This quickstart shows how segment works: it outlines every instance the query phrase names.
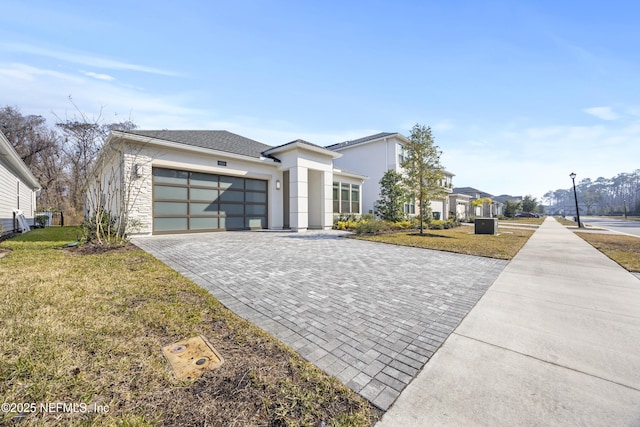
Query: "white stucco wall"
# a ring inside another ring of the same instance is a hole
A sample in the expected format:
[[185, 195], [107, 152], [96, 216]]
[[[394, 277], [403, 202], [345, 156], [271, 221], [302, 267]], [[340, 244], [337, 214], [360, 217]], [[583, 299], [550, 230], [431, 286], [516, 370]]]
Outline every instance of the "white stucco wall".
[[375, 203], [380, 197], [380, 190], [379, 181], [387, 170], [392, 169], [400, 172], [400, 167], [398, 163], [398, 156], [396, 144], [402, 142], [399, 138], [393, 136], [386, 138], [344, 148], [336, 151], [344, 155], [334, 161], [334, 165], [338, 168], [344, 168], [348, 170], [360, 173], [369, 177], [362, 185], [361, 194], [361, 213], [373, 213]]
[[[399, 162], [399, 155], [398, 144], [403, 145], [404, 141], [394, 135], [381, 139], [367, 142], [338, 150], [344, 156], [334, 161], [335, 167], [340, 167], [363, 174], [370, 178], [363, 183], [361, 194], [362, 213], [374, 213], [375, 202], [380, 198], [380, 181], [386, 170], [394, 170], [402, 174], [402, 169]], [[440, 219], [448, 219], [449, 207], [448, 198], [442, 200], [431, 200], [431, 208], [433, 212], [440, 212]], [[452, 174], [446, 173], [443, 183], [450, 193], [452, 185]]]

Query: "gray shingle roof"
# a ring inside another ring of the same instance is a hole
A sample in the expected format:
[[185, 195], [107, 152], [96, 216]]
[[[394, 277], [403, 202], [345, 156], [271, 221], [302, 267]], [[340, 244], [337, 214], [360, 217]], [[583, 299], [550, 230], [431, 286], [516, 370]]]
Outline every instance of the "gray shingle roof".
[[272, 147], [273, 148], [281, 148], [289, 145], [298, 144], [305, 144], [313, 147], [322, 148], [326, 148], [301, 139], [298, 139], [281, 145], [280, 146]]
[[347, 141], [327, 146], [326, 148], [330, 150], [334, 150], [354, 145], [369, 141], [378, 139], [398, 134], [399, 133], [384, 132], [376, 134], [354, 140]]
[[468, 195], [474, 197], [477, 195], [482, 198], [486, 197], [493, 198], [493, 195], [490, 194], [477, 189], [472, 187], [454, 187], [453, 190], [454, 193], [463, 194]]
[[126, 133], [173, 142], [230, 153], [235, 154], [258, 158], [262, 157], [263, 152], [274, 147], [259, 142], [227, 131], [219, 130], [133, 130]]

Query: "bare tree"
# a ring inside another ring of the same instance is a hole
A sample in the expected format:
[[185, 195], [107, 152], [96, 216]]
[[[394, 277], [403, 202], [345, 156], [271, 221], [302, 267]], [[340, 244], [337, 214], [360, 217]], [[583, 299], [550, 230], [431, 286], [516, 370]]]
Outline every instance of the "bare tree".
[[46, 209], [62, 209], [66, 208], [64, 196], [68, 183], [67, 175], [64, 169], [64, 160], [61, 155], [61, 139], [58, 134], [47, 126], [45, 117], [33, 115], [23, 115], [17, 107], [5, 106], [0, 111], [0, 128], [21, 158], [38, 180], [42, 188], [38, 195], [38, 205]]
[[114, 123], [104, 123], [101, 111], [98, 116], [91, 118], [77, 107], [70, 98], [76, 110], [76, 114], [70, 119], [59, 121], [56, 125], [63, 137], [62, 151], [68, 164], [69, 184], [69, 196], [72, 208], [77, 216], [83, 212], [84, 204], [84, 197], [83, 192], [87, 182], [92, 165], [109, 134], [113, 130], [131, 130], [137, 127], [131, 120]]

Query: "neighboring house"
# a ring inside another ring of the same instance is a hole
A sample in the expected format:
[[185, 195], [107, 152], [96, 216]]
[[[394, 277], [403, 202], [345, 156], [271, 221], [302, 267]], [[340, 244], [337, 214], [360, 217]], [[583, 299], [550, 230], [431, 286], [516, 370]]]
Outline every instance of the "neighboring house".
[[[385, 132], [353, 140], [335, 144], [325, 147], [343, 155], [334, 161], [336, 167], [359, 171], [370, 178], [363, 184], [362, 195], [362, 213], [374, 213], [376, 201], [380, 199], [380, 188], [379, 181], [387, 170], [394, 170], [401, 173], [402, 169], [400, 165], [405, 155], [403, 146], [408, 141], [406, 137], [398, 133]], [[449, 197], [439, 200], [431, 200], [430, 205], [435, 219], [447, 219], [450, 211], [451, 213]], [[445, 177], [441, 184], [448, 193], [452, 193], [452, 173], [445, 171]], [[416, 214], [415, 203], [406, 203], [404, 209], [407, 214], [412, 215]]]
[[[493, 217], [504, 214], [504, 203], [498, 200], [492, 195], [472, 187], [454, 187], [454, 193], [470, 196], [471, 207], [470, 208], [470, 215], [476, 217]], [[473, 202], [480, 199], [490, 199], [492, 203], [485, 202], [477, 206], [473, 206]]]
[[457, 219], [464, 220], [468, 220], [472, 211], [471, 200], [471, 196], [455, 192], [449, 195], [449, 201], [450, 211]]
[[333, 214], [336, 209], [356, 213], [362, 212], [361, 198], [362, 184], [366, 176], [334, 167], [334, 161], [343, 154], [300, 140], [274, 147], [225, 131], [204, 131], [136, 130], [132, 131], [112, 131], [100, 153], [94, 171], [95, 180], [89, 183], [87, 195], [87, 214], [98, 204], [103, 205], [108, 212], [126, 212], [128, 234], [153, 234], [255, 229], [291, 230], [328, 229], [333, 226]]
[[36, 205], [36, 195], [41, 186], [2, 132], [0, 133], [0, 235], [4, 232], [18, 231], [19, 227], [14, 217], [16, 209], [22, 211], [29, 224], [33, 224]]

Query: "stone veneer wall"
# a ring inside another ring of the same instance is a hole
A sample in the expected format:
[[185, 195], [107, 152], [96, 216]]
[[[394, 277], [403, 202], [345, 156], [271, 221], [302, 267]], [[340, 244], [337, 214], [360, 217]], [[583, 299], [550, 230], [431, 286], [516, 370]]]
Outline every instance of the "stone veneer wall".
[[123, 179], [124, 184], [123, 201], [128, 207], [128, 217], [129, 221], [128, 230], [128, 234], [151, 234], [153, 229], [152, 218], [153, 207], [152, 164], [152, 158], [148, 150], [134, 146], [127, 146], [124, 153], [123, 162], [124, 164]]

